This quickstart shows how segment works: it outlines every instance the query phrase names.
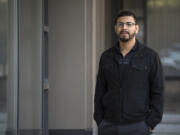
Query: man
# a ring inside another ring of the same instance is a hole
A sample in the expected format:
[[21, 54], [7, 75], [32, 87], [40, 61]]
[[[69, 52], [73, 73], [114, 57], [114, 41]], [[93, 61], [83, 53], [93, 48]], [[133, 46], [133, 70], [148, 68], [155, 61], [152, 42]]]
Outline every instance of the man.
[[146, 135], [150, 134], [156, 125], [161, 121], [163, 112], [163, 90], [164, 90], [162, 66], [158, 55], [155, 51], [146, 46], [141, 44], [136, 38], [136, 34], [139, 32], [139, 27], [136, 21], [136, 17], [134, 13], [130, 11], [123, 11], [118, 14], [115, 20], [115, 31], [117, 35], [119, 40], [117, 44], [103, 53], [100, 59], [99, 68], [97, 79], [95, 94], [95, 107], [94, 118], [98, 126], [99, 135]]

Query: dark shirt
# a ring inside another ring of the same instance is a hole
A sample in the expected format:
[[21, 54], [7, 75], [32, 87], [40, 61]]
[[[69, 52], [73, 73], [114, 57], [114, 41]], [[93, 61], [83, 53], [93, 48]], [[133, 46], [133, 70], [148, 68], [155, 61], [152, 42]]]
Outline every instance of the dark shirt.
[[115, 48], [117, 52], [119, 55], [119, 64], [125, 65], [129, 64], [130, 59], [136, 51], [137, 49], [137, 44], [135, 44], [131, 50], [123, 57], [123, 56], [120, 50], [119, 43], [118, 41], [115, 45]]
[[118, 41], [115, 46], [115, 48], [117, 52], [118, 56], [117, 54], [117, 60], [119, 64], [119, 70], [120, 74], [122, 74], [129, 64], [130, 62], [131, 57], [134, 55], [137, 50], [137, 44], [135, 44], [133, 48], [124, 56], [122, 54], [120, 50], [119, 43]]
[[[130, 61], [133, 56], [137, 51], [138, 46], [137, 43], [137, 41], [131, 50], [124, 56], [122, 54], [120, 50], [119, 42], [118, 41], [115, 45], [115, 49], [117, 54], [116, 57], [117, 62], [118, 60], [118, 66], [119, 74], [122, 75], [123, 75], [124, 72], [127, 67], [128, 69], [128, 67], [130, 63]], [[128, 121], [127, 123], [127, 121], [123, 119], [122, 115], [121, 114], [118, 120], [118, 124], [131, 123]], [[109, 121], [111, 120], [106, 120]], [[119, 83], [121, 83], [120, 81]], [[121, 100], [120, 102], [122, 102]]]

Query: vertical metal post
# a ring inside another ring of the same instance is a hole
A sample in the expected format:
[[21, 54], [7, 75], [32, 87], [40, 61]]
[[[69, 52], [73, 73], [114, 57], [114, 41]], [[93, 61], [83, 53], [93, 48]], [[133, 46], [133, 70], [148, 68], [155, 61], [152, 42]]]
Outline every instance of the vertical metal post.
[[43, 124], [42, 122], [43, 128], [43, 135], [48, 135], [48, 91], [49, 87], [48, 72], [48, 31], [49, 33], [48, 24], [48, 0], [43, 0], [43, 64], [42, 62], [43, 66]]

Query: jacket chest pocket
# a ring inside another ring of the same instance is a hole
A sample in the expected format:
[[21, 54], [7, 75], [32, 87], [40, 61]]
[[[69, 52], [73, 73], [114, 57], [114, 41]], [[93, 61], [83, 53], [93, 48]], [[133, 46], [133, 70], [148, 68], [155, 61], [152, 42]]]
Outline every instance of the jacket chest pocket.
[[142, 83], [148, 80], [148, 72], [149, 70], [147, 62], [145, 59], [133, 59], [131, 63], [129, 73], [130, 79], [134, 80], [133, 81], [138, 83]]
[[148, 70], [148, 66], [145, 59], [133, 59], [131, 65], [131, 70], [138, 73], [142, 72], [146, 72]]

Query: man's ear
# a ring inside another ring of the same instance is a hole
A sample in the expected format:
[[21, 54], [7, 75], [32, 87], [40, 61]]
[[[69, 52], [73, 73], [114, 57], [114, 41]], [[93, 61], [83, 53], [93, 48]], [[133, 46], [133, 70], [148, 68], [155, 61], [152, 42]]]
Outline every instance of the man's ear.
[[136, 25], [136, 29], [135, 33], [138, 34], [139, 30], [139, 25]]

